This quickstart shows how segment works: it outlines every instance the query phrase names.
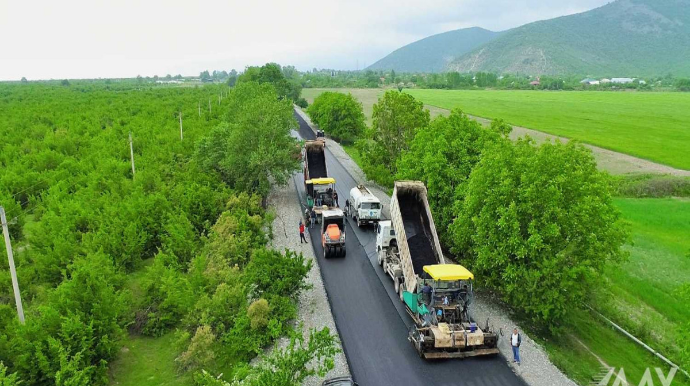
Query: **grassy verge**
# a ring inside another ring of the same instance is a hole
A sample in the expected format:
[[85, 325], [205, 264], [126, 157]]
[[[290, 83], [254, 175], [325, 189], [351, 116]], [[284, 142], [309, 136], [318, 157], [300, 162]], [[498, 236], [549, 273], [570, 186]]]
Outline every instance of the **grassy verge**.
[[690, 159], [687, 155], [687, 149], [690, 145], [690, 134], [685, 124], [690, 118], [690, 110], [683, 107], [690, 104], [690, 95], [679, 93], [623, 93], [595, 92], [548, 92], [483, 90], [479, 91], [410, 89], [405, 91], [427, 104], [447, 109], [460, 108], [467, 113], [488, 118], [502, 118], [512, 124], [574, 139], [602, 147], [684, 169], [690, 169]]
[[130, 336], [125, 340], [123, 348], [118, 357], [111, 365], [111, 385], [126, 386], [187, 386], [193, 383], [190, 374], [179, 375], [175, 366], [175, 359], [178, 354], [174, 342], [174, 333], [169, 333], [159, 338], [136, 336]]
[[362, 159], [361, 155], [358, 150], [354, 145], [341, 145], [345, 152], [354, 160], [357, 165], [361, 167], [362, 163]]
[[[186, 386], [192, 384], [192, 379], [189, 373], [180, 376], [175, 366], [175, 360], [179, 354], [175, 344], [175, 334], [171, 332], [163, 336], [156, 338], [137, 335], [129, 335], [122, 343], [122, 348], [116, 360], [110, 363], [110, 373], [111, 385], [126, 386]], [[153, 263], [153, 259], [147, 259], [137, 271], [128, 275], [126, 286], [131, 292], [134, 300], [132, 307], [137, 308], [137, 299], [143, 299], [141, 283], [145, 276], [146, 270]]]

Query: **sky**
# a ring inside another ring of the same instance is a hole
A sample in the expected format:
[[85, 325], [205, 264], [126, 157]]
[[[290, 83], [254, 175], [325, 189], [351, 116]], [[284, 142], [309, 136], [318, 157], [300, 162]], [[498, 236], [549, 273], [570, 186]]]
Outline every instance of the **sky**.
[[401, 46], [437, 33], [475, 26], [497, 31], [509, 29], [531, 22], [584, 11], [604, 5], [611, 0], [353, 0], [341, 1], [319, 0], [297, 0], [292, 2], [276, 0], [205, 0], [191, 1], [165, 0], [0, 0], [0, 80], [41, 79], [111, 78], [160, 75], [197, 75], [204, 70], [241, 70], [250, 65], [260, 65], [270, 62], [296, 66], [300, 70], [323, 68], [346, 70], [362, 69]]

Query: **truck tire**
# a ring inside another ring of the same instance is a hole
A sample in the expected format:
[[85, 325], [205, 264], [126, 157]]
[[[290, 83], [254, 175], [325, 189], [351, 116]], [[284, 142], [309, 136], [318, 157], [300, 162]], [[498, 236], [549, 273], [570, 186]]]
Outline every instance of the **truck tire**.
[[378, 263], [382, 268], [383, 266], [383, 251], [379, 250], [377, 256]]
[[400, 284], [400, 280], [396, 278], [395, 280], [394, 278], [394, 289], [397, 294], [399, 292]]
[[405, 303], [404, 302], [404, 287], [401, 282], [401, 284], [399, 286], [399, 292], [398, 292], [401, 302]]
[[342, 257], [346, 257], [346, 249], [343, 245], [342, 250]]
[[329, 248], [325, 246], [323, 248], [323, 255], [325, 259], [328, 259], [330, 257], [328, 251]]

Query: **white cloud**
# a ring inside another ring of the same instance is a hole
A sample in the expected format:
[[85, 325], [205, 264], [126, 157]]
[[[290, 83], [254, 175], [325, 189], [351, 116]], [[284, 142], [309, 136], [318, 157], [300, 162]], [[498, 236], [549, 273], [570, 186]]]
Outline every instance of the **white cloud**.
[[394, 49], [432, 34], [465, 27], [476, 26], [497, 30], [512, 28], [528, 22], [586, 10], [604, 4], [607, 0], [573, 0], [566, 4], [544, 0], [442, 0], [430, 1], [408, 0], [366, 0], [332, 1], [306, 0], [292, 2], [267, 0], [243, 1], [204, 0], [200, 1], [100, 0], [28, 1], [0, 0], [0, 79], [92, 78], [97, 77], [130, 77], [138, 75], [195, 74], [205, 69], [238, 69], [270, 61], [296, 65], [299, 69], [324, 68], [351, 69], [371, 64]]

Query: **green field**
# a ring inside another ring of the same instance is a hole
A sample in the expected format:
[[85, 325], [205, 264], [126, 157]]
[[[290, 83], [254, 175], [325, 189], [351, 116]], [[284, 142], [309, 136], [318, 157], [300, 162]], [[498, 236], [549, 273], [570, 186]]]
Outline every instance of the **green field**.
[[501, 118], [512, 124], [556, 135], [579, 140], [583, 142], [683, 169], [690, 170], [690, 125], [690, 94], [675, 93], [609, 92], [561, 92], [507, 91], [490, 90], [482, 91], [409, 89], [405, 90], [426, 104], [448, 109], [461, 108], [466, 113], [487, 118]]

